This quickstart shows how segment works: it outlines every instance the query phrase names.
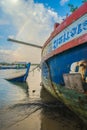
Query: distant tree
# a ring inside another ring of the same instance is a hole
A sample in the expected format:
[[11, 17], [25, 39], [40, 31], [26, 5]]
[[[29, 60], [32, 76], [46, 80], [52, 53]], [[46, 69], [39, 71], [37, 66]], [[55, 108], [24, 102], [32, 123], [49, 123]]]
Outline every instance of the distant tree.
[[76, 7], [72, 4], [68, 4], [69, 8], [70, 8], [70, 12], [74, 12], [78, 7], [76, 5]]
[[[70, 12], [74, 12], [78, 7], [77, 6], [75, 7], [74, 5], [69, 3], [68, 6], [70, 8]], [[87, 2], [87, 0], [82, 0], [82, 4], [83, 3]]]
[[82, 4], [83, 3], [87, 2], [87, 0], [82, 0]]

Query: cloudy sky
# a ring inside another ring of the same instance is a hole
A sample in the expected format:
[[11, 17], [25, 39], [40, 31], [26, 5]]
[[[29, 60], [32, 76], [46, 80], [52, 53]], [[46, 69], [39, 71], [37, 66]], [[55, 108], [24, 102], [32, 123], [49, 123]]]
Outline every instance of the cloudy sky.
[[6, 61], [10, 62], [19, 61], [30, 61], [34, 63], [38, 63], [40, 62], [41, 50], [37, 48], [34, 48], [29, 46], [21, 45], [7, 41], [8, 36], [9, 37], [13, 37], [15, 39], [21, 40], [27, 42], [36, 44], [42, 46], [49, 36], [50, 34], [51, 31], [52, 33], [54, 23], [57, 22], [61, 23], [68, 12], [69, 15], [70, 11], [68, 5], [68, 3], [74, 4], [75, 6], [79, 6], [82, 4], [82, 0], [0, 0], [0, 61]]

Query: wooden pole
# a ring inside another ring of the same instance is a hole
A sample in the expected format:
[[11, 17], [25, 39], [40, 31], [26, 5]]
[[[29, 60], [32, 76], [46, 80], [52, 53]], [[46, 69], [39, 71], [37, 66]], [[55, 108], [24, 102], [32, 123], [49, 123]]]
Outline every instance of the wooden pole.
[[41, 46], [34, 44], [29, 43], [17, 40], [16, 39], [8, 38], [7, 40], [12, 42], [16, 42], [17, 43], [26, 45], [38, 48], [42, 49], [42, 46]]

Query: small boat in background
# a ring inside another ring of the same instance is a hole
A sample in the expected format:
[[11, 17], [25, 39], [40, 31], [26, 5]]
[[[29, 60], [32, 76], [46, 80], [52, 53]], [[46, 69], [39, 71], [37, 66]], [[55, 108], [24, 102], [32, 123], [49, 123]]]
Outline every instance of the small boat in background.
[[5, 79], [12, 82], [26, 82], [26, 80], [28, 76], [30, 68], [31, 63], [27, 63], [29, 64], [26, 64], [26, 69], [17, 69], [12, 73], [9, 74]]

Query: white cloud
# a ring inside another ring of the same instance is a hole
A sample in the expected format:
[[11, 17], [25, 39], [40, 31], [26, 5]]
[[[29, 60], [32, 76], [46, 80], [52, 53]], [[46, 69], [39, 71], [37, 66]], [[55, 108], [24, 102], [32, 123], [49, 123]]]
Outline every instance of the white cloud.
[[31, 61], [33, 63], [40, 63], [41, 51], [42, 50], [37, 50], [39, 49], [35, 48], [24, 46], [22, 45], [21, 47], [21, 44], [19, 48], [18, 46], [18, 49], [14, 51], [13, 56], [14, 54], [14, 59], [17, 61], [21, 60], [19, 61], [25, 61], [26, 58], [26, 61]]
[[10, 54], [14, 51], [11, 50], [8, 50], [0, 49], [0, 54]]
[[43, 4], [38, 4], [40, 3], [36, 4], [32, 1], [34, 0], [29, 0], [26, 2], [23, 0], [0, 0], [0, 5], [3, 10], [5, 14], [9, 15], [9, 16], [12, 21], [14, 25], [17, 29], [18, 33], [17, 32], [16, 38], [21, 39], [27, 41], [39, 43], [40, 43], [44, 44], [43, 43], [48, 36], [51, 31], [52, 31], [53, 27], [52, 28], [53, 23], [57, 21], [61, 22], [62, 17], [58, 17], [57, 13], [49, 9], [46, 9]]
[[[5, 14], [9, 16], [8, 17], [16, 29], [17, 31], [17, 33], [15, 37], [16, 39], [21, 40], [32, 43], [36, 43], [40, 45], [44, 45], [43, 44], [48, 37], [50, 33], [53, 29], [53, 24], [58, 21], [59, 22], [63, 21], [62, 20], [62, 17], [58, 16], [58, 14], [52, 10], [50, 9], [45, 8], [43, 4], [36, 3], [35, 4], [33, 0], [27, 0], [27, 2], [24, 1], [26, 0], [0, 0], [0, 6]], [[34, 54], [32, 54], [30, 46], [29, 48], [28, 46], [28, 51], [26, 46], [26, 51], [22, 50], [23, 48], [23, 46], [21, 46], [21, 50], [19, 46], [14, 53], [15, 53], [15, 57], [17, 57], [19, 53], [20, 54], [22, 59], [22, 55], [31, 55], [31, 53], [33, 57], [33, 55], [35, 56], [37, 52], [39, 56], [40, 52], [37, 48], [36, 53]], [[30, 60], [31, 56], [29, 58]], [[18, 52], [20, 51], [20, 53]], [[25, 59], [27, 59], [26, 57]]]
[[10, 23], [5, 19], [0, 19], [0, 25], [6, 25]]
[[4, 38], [2, 37], [4, 36], [0, 35], [0, 39]]
[[65, 3], [69, 1], [70, 0], [61, 0], [60, 3], [62, 5], [66, 4]]
[[0, 48], [0, 62], [7, 61], [7, 62], [10, 61], [11, 62], [13, 58], [13, 55], [10, 55], [14, 52], [10, 50], [5, 50]]

